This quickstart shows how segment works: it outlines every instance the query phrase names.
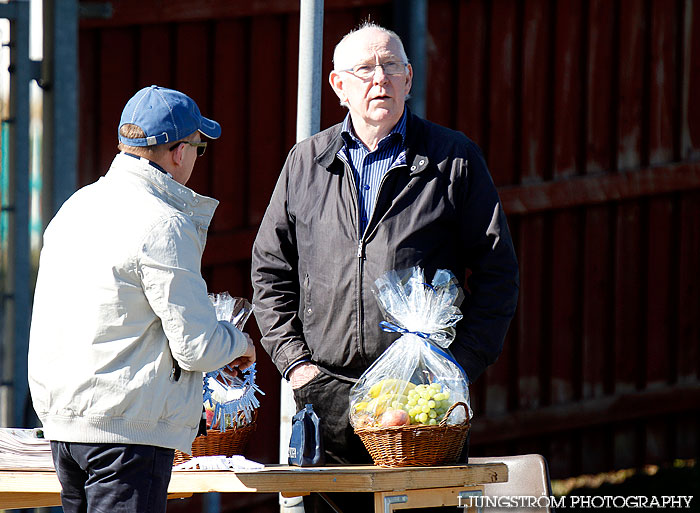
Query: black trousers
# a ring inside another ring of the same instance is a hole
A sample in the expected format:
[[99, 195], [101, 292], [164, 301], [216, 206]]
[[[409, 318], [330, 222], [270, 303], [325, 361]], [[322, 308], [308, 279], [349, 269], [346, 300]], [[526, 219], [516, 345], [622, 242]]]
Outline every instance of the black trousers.
[[166, 511], [168, 485], [170, 480], [175, 450], [151, 446], [123, 444], [89, 444], [51, 441], [53, 460], [62, 489], [61, 496], [64, 513], [162, 513]]
[[[322, 372], [308, 383], [294, 391], [297, 412], [307, 404], [312, 404], [315, 412], [320, 417], [326, 458], [326, 464], [372, 464], [372, 460], [359, 437], [355, 433], [349, 422], [349, 395], [352, 383], [339, 380]], [[331, 493], [326, 496], [335, 503], [343, 513], [374, 512], [373, 495], [366, 493]], [[333, 509], [317, 494], [304, 497], [305, 513], [332, 513]]]

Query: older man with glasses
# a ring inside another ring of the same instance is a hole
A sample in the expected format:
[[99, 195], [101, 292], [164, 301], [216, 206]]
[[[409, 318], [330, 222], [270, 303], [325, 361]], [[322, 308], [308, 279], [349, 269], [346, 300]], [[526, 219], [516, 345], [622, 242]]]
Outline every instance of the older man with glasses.
[[222, 130], [218, 123], [202, 116], [194, 100], [179, 91], [153, 86], [138, 91], [124, 107], [119, 127], [119, 152], [105, 176], [75, 193], [64, 204], [46, 229], [39, 267], [29, 345], [29, 381], [34, 408], [50, 442], [61, 491], [64, 512], [165, 512], [175, 448], [190, 454], [202, 413], [202, 373], [217, 370], [228, 364], [245, 369], [256, 360], [251, 338], [226, 321], [218, 321], [200, 270], [206, 233], [218, 202], [186, 187], [198, 156], [202, 155], [206, 146], [201, 137], [218, 138]]
[[[287, 158], [254, 243], [252, 266], [256, 318], [263, 336], [262, 343], [282, 375], [290, 381], [298, 408], [310, 403], [321, 418], [327, 461], [337, 463], [366, 463], [371, 459], [349, 422], [349, 391], [355, 381], [397, 337], [378, 327], [383, 317], [372, 291], [375, 280], [387, 271], [422, 266], [429, 282], [437, 269], [450, 269], [469, 293], [462, 305], [463, 320], [457, 325], [457, 336], [450, 348], [472, 382], [499, 356], [506, 332], [515, 311], [519, 285], [517, 260], [500, 200], [479, 148], [463, 134], [420, 119], [405, 106], [414, 75], [400, 39], [394, 32], [369, 22], [346, 35], [334, 49], [334, 68], [329, 77], [332, 89], [349, 112], [344, 121], [297, 144]], [[370, 511], [371, 503], [360, 506], [356, 496], [333, 498], [345, 511]], [[323, 511], [323, 505], [304, 500], [308, 511]]]

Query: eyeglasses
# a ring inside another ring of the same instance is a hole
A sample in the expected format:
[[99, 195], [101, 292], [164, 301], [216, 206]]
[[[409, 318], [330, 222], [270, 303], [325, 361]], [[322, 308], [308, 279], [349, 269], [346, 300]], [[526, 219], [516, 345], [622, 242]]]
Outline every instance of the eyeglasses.
[[200, 157], [204, 154], [207, 146], [207, 142], [199, 142], [183, 141], [179, 141], [170, 147], [170, 152], [174, 150], [181, 144], [186, 144], [191, 146], [196, 147], [197, 156]]
[[370, 80], [374, 75], [377, 67], [381, 67], [385, 75], [400, 75], [404, 73], [407, 66], [407, 63], [396, 61], [387, 62], [378, 64], [360, 64], [348, 69], [339, 70], [350, 73], [363, 80]]

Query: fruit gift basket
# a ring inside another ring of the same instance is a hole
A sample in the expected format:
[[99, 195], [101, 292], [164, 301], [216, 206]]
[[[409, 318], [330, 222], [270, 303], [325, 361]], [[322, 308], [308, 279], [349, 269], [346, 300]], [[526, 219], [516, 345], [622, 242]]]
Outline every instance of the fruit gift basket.
[[[206, 416], [206, 435], [198, 435], [192, 443], [192, 454], [186, 454], [179, 450], [175, 451], [174, 465], [188, 461], [191, 457], [220, 455], [228, 457], [243, 453], [252, 434], [255, 430], [259, 403], [255, 393], [265, 394], [255, 383], [256, 369], [254, 364], [243, 371], [226, 367], [204, 374], [203, 379], [203, 403]], [[219, 320], [230, 320], [238, 329], [242, 330], [253, 309], [252, 305], [244, 298], [233, 298], [227, 292], [210, 296]]]
[[350, 422], [377, 465], [388, 467], [445, 465], [456, 462], [462, 452], [470, 427], [471, 413], [467, 375], [447, 349], [455, 336], [455, 325], [462, 317], [459, 307], [464, 296], [456, 279], [449, 271], [438, 270], [430, 284], [425, 282], [423, 272], [420, 268], [415, 267], [403, 272], [391, 271], [376, 281], [375, 294], [386, 319], [380, 324], [384, 330], [402, 334], [363, 374], [350, 391]]

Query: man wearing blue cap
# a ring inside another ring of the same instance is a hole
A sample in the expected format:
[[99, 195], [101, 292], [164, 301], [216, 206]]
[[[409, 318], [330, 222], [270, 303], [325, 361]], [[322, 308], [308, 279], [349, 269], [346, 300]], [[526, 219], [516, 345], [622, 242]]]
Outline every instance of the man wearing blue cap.
[[186, 187], [196, 161], [207, 145], [200, 137], [219, 138], [221, 131], [219, 124], [202, 116], [195, 102], [184, 93], [152, 85], [139, 91], [124, 107], [119, 127], [119, 152], [105, 176], [80, 190], [65, 202], [45, 231], [36, 288], [29, 346], [29, 381], [34, 408], [51, 443], [54, 462], [62, 488], [62, 502], [65, 513], [92, 511], [164, 512], [175, 449], [188, 453], [198, 429], [202, 408], [202, 374], [230, 364], [244, 370], [256, 360], [251, 338], [226, 321], [218, 321], [200, 270], [207, 229], [218, 202]]

